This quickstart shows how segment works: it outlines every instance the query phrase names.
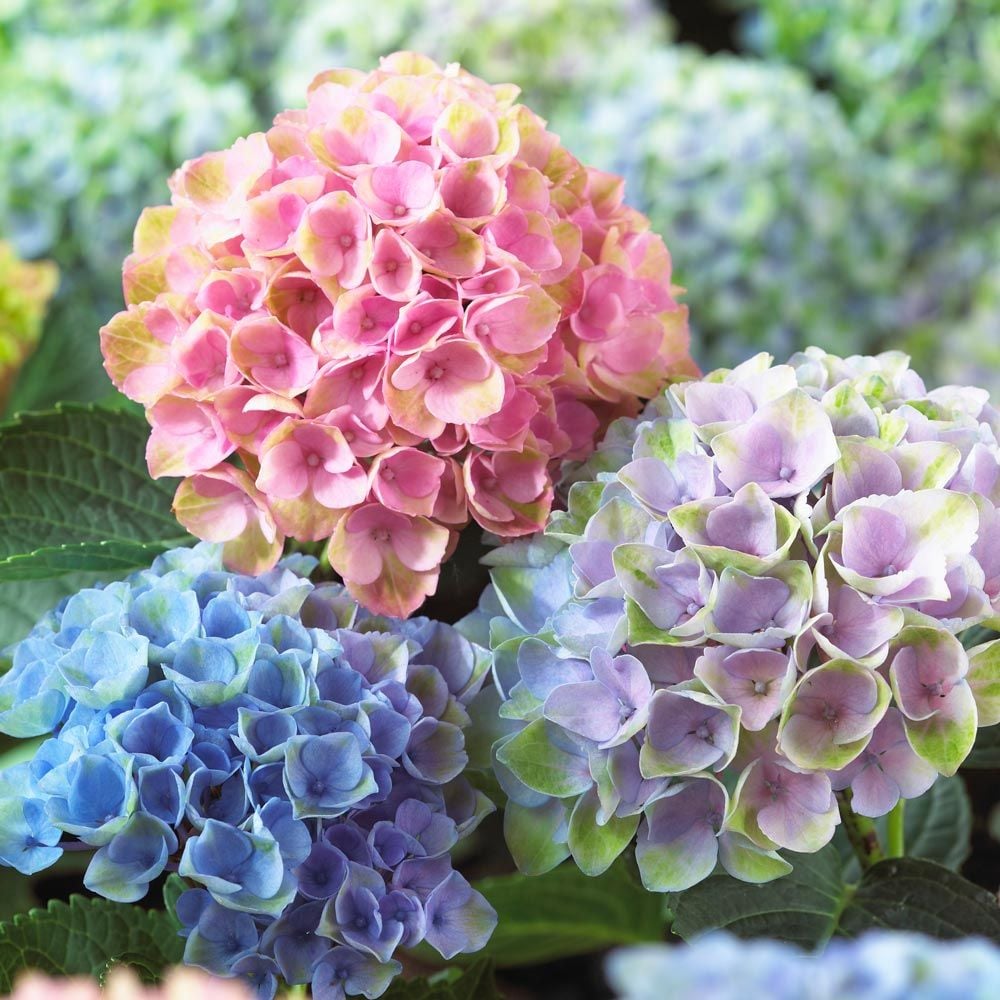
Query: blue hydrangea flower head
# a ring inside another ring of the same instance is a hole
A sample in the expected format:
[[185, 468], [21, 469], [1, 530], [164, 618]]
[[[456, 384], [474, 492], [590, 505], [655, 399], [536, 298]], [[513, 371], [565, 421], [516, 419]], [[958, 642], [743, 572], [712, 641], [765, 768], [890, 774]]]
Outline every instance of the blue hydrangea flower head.
[[295, 555], [259, 578], [224, 572], [219, 547], [203, 544], [166, 553], [124, 582], [89, 588], [61, 602], [11, 653], [12, 668], [0, 681], [0, 730], [16, 737], [47, 736], [30, 760], [0, 772], [0, 862], [29, 875], [55, 863], [68, 846], [93, 849], [84, 884], [95, 893], [123, 903], [140, 900], [163, 871], [176, 871], [189, 887], [177, 901], [187, 962], [217, 974], [244, 976], [262, 997], [274, 996], [279, 984], [312, 984], [315, 995], [377, 997], [401, 968], [394, 951], [426, 941], [447, 957], [483, 946], [497, 919], [490, 906], [451, 865], [449, 852], [493, 807], [465, 778], [467, 709], [488, 672], [489, 655], [449, 626], [417, 618], [406, 622], [369, 616], [336, 585], [309, 583], [315, 561]]

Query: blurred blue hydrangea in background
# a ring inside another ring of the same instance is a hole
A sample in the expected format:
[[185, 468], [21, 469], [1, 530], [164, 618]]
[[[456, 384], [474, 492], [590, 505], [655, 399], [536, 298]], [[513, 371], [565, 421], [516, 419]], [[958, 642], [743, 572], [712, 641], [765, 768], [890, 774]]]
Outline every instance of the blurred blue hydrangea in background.
[[613, 952], [606, 962], [606, 973], [617, 1000], [662, 1000], [668, 982], [671, 1000], [801, 1000], [945, 1000], [993, 1000], [1000, 977], [1000, 949], [990, 942], [973, 938], [943, 942], [916, 934], [895, 932], [870, 932], [855, 940], [833, 940], [821, 954], [810, 954], [784, 943], [765, 940], [743, 941], [724, 933], [714, 933], [685, 946], [647, 945]]

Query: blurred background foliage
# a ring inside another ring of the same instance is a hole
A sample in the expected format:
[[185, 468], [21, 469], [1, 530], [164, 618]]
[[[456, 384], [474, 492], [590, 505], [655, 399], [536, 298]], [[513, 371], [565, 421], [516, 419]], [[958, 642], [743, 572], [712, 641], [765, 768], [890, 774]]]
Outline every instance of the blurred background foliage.
[[757, 348], [784, 354], [809, 342], [839, 353], [897, 347], [910, 351], [933, 382], [972, 381], [1000, 389], [1000, 0], [574, 0], [396, 0], [378, 7], [345, 0], [0, 0], [0, 233], [24, 258], [51, 258], [62, 274], [42, 340], [10, 395], [9, 410], [44, 407], [60, 399], [98, 400], [111, 392], [99, 364], [96, 330], [120, 305], [119, 270], [141, 207], [167, 200], [166, 177], [182, 160], [264, 126], [278, 109], [303, 103], [305, 85], [318, 70], [335, 65], [373, 66], [381, 54], [407, 46], [463, 65], [494, 82], [514, 81], [582, 160], [626, 176], [630, 201], [650, 215], [674, 254], [677, 281], [686, 286], [701, 365], [732, 364]]

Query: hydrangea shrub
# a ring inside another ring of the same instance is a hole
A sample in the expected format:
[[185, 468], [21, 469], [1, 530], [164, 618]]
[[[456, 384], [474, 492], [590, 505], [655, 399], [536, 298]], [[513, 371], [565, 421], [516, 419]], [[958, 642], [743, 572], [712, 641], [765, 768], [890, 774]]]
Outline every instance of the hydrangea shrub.
[[765, 349], [786, 356], [805, 342], [819, 342], [843, 353], [872, 350], [895, 319], [894, 301], [909, 217], [897, 200], [887, 197], [883, 165], [858, 139], [834, 97], [817, 92], [805, 74], [794, 68], [721, 54], [709, 56], [691, 46], [677, 45], [640, 52], [615, 50], [601, 65], [605, 80], [584, 109], [574, 108], [553, 126], [588, 159], [625, 177], [631, 199], [671, 241], [677, 278], [695, 305], [691, 325], [704, 356], [718, 364]]
[[[16, 35], [16, 58], [5, 58], [0, 73], [8, 107], [0, 127], [0, 215], [5, 233], [24, 256], [52, 255], [65, 270], [88, 275], [96, 290], [80, 279], [79, 294], [104, 296], [104, 301], [113, 302], [116, 274], [139, 208], [163, 192], [163, 180], [173, 163], [204, 151], [212, 143], [245, 132], [253, 120], [248, 98], [240, 83], [207, 84], [189, 60], [191, 42], [177, 31], [142, 32], [111, 29], [80, 37], [60, 32], [27, 31]], [[38, 199], [38, 177], [47, 177], [46, 198]]]
[[777, 941], [740, 941], [726, 934], [712, 934], [680, 948], [654, 944], [614, 952], [605, 964], [609, 982], [619, 1000], [658, 1000], [663, 994], [663, 983], [669, 982], [671, 995], [679, 1000], [698, 1000], [709, 995], [714, 1000], [739, 1000], [750, 995], [782, 1000], [807, 996], [821, 1000], [897, 1000], [941, 1000], [945, 997], [985, 998], [991, 996], [1000, 977], [1000, 953], [995, 944], [976, 938], [942, 942], [919, 934], [872, 931], [854, 940], [835, 940], [821, 953], [811, 954]]
[[901, 151], [913, 165], [933, 173], [946, 163], [974, 171], [990, 164], [1000, 150], [994, 123], [1000, 107], [1000, 8], [991, 0], [883, 0], [875, 5], [864, 0], [752, 0], [736, 0], [736, 5], [750, 7], [746, 33], [751, 44], [768, 57], [802, 65], [826, 80], [856, 121], [860, 132], [890, 151]]
[[450, 627], [425, 619], [391, 620], [362, 613], [339, 584], [312, 585], [305, 576], [316, 560], [294, 556], [255, 578], [223, 571], [220, 547], [203, 542], [194, 548], [173, 550], [124, 582], [86, 589], [65, 600], [12, 650], [12, 667], [0, 680], [0, 731], [16, 737], [46, 737], [31, 759], [0, 772], [0, 862], [28, 875], [52, 866], [66, 850], [93, 851], [83, 882], [90, 891], [120, 903], [141, 900], [162, 872], [177, 872], [187, 886], [175, 905], [186, 939], [184, 961], [220, 976], [244, 975], [264, 997], [273, 995], [279, 978], [288, 984], [312, 983], [315, 996], [380, 995], [400, 968], [393, 952], [424, 940], [446, 957], [481, 947], [493, 929], [496, 913], [451, 865], [448, 851], [493, 808], [464, 778], [466, 706], [483, 682], [489, 658]]
[[456, 62], [483, 79], [515, 80], [534, 109], [547, 118], [572, 120], [593, 91], [610, 46], [633, 51], [667, 42], [669, 21], [651, 0], [574, 0], [499, 0], [486, 6], [479, 0], [396, 0], [376, 21], [350, 0], [328, 0], [304, 4], [290, 25], [276, 61], [275, 88], [278, 107], [296, 101], [317, 68], [333, 64], [365, 68], [388, 52], [403, 48], [421, 51], [442, 64]]
[[642, 215], [624, 206], [621, 181], [581, 165], [508, 86], [493, 87], [453, 66], [443, 70], [424, 56], [397, 52], [372, 73], [336, 69], [315, 78], [305, 110], [283, 112], [270, 129], [187, 163], [172, 177], [173, 204], [144, 211], [123, 273], [127, 307], [101, 331], [107, 371], [123, 393], [144, 405], [152, 428], [147, 455], [152, 476], [184, 476], [174, 503], [180, 523], [202, 538], [224, 543], [227, 565], [248, 573], [265, 570], [277, 561], [285, 538], [328, 542], [327, 555], [353, 595], [377, 612], [408, 615], [435, 589], [440, 567], [470, 516], [497, 536], [514, 537], [540, 529], [552, 505], [554, 475], [566, 460], [586, 457], [609, 417], [634, 411], [673, 374], [691, 371], [685, 309], [675, 298], [667, 249]]
[[[767, 354], [676, 386], [649, 405], [641, 419], [618, 421], [568, 492], [568, 510], [552, 514], [544, 537], [502, 548], [491, 556], [493, 581], [478, 614], [489, 621], [505, 734], [494, 746], [498, 778], [511, 798], [504, 825], [515, 860], [527, 871], [549, 868], [570, 854], [586, 873], [598, 874], [632, 843], [643, 882], [652, 891], [679, 891], [704, 879], [719, 863], [740, 880], [764, 882], [791, 870], [780, 851], [815, 852], [829, 841], [839, 820], [838, 797], [858, 815], [876, 817], [928, 789], [938, 775], [953, 775], [973, 745], [978, 727], [1000, 722], [1000, 640], [977, 642], [973, 628], [1000, 622], [1000, 416], [981, 389], [954, 385], [929, 392], [901, 354], [841, 359], [812, 348], [775, 367]], [[543, 830], [552, 844], [541, 858], [529, 851]]]
[[[995, 290], [996, 232], [1000, 201], [994, 172], [1000, 148], [995, 122], [1000, 106], [1000, 6], [992, 0], [835, 0], [812, 0], [802, 3], [785, 0], [737, 0], [747, 9], [744, 38], [764, 58], [805, 69], [837, 98], [860, 145], [882, 158], [880, 199], [895, 205], [899, 286], [896, 329], [883, 330], [882, 344], [902, 346], [942, 382], [973, 380], [956, 359], [968, 357], [982, 366], [976, 382], [997, 390], [989, 351], [997, 339], [996, 316], [980, 306]], [[957, 330], [960, 344], [951, 349]]]

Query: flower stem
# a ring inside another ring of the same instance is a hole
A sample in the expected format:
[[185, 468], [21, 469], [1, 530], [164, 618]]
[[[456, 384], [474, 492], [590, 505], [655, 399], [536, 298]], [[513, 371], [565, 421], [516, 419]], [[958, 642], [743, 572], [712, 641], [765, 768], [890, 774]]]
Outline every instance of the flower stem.
[[896, 805], [889, 813], [887, 817], [887, 841], [886, 856], [892, 858], [905, 857], [905, 838], [904, 815], [905, 800], [900, 798]]
[[842, 822], [850, 843], [860, 863], [862, 870], [865, 870], [885, 857], [878, 836], [874, 823], [870, 818], [856, 814], [851, 808], [851, 791], [847, 789], [836, 793]]

